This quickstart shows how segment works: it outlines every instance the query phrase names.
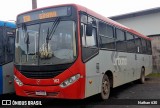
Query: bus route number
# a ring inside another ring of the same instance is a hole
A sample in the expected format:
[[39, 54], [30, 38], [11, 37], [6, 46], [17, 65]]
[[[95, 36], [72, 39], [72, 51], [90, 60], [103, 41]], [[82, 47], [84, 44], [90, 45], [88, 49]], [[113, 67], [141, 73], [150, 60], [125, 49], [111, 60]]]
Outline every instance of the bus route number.
[[28, 15], [23, 17], [24, 22], [28, 22], [31, 21], [31, 17]]

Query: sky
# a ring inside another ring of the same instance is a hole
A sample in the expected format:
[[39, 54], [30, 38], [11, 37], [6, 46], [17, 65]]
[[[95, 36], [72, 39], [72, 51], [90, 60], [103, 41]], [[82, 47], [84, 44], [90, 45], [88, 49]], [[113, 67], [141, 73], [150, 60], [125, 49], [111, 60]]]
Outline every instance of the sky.
[[[37, 0], [37, 6], [38, 8], [45, 7], [53, 5], [70, 3], [74, 3], [82, 5], [106, 17], [107, 17], [124, 14], [127, 13], [143, 10], [153, 8], [160, 7], [160, 0]], [[15, 21], [17, 15], [23, 12], [28, 11], [32, 9], [32, 0], [1, 0], [0, 11], [0, 20], [6, 21], [10, 21], [14, 20]]]

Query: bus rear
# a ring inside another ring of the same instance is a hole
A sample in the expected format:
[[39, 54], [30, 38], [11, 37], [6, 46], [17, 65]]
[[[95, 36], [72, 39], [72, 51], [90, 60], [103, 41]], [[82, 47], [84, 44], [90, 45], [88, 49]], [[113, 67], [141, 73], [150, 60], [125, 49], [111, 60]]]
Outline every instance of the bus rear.
[[76, 8], [72, 5], [61, 5], [63, 6], [49, 7], [35, 10], [21, 14], [17, 16], [17, 32], [15, 48], [15, 57], [14, 78], [16, 94], [20, 96], [40, 97], [47, 98], [60, 98], [75, 99], [79, 99], [84, 98], [84, 88], [85, 84], [84, 73], [84, 66], [81, 60], [81, 50], [77, 47], [81, 45], [79, 41], [78, 20], [78, 16]]

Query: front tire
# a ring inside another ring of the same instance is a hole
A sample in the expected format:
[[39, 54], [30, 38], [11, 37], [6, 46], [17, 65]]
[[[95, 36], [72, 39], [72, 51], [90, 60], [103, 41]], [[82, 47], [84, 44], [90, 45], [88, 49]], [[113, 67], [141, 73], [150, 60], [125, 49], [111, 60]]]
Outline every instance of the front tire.
[[107, 75], [104, 75], [102, 80], [101, 89], [101, 99], [104, 100], [109, 98], [110, 92], [110, 83], [109, 79]]

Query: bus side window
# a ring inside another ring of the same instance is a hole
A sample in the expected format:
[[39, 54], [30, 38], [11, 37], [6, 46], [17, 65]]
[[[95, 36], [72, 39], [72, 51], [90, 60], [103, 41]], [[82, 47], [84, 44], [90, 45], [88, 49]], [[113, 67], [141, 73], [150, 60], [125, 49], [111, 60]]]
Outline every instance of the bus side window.
[[82, 46], [85, 47], [86, 45], [86, 38], [85, 33], [87, 21], [87, 16], [83, 14], [81, 14], [81, 24], [80, 31], [81, 35], [80, 33], [82, 40]]
[[13, 56], [14, 58], [13, 54], [14, 56], [14, 37], [13, 36], [9, 36], [8, 38], [7, 45], [7, 61], [5, 62], [9, 62], [13, 61]]
[[141, 38], [135, 35], [135, 41], [137, 49], [136, 47], [137, 50], [137, 53], [142, 53], [142, 47]]
[[135, 36], [127, 32], [126, 34], [127, 46], [127, 51], [132, 53], [136, 53], [137, 50], [136, 49], [134, 37]]
[[81, 24], [81, 29], [80, 27], [81, 31], [80, 29], [81, 33], [82, 43], [83, 48], [86, 44], [86, 38], [84, 34], [85, 28], [85, 26], [82, 22]]
[[14, 50], [15, 36], [15, 30], [14, 30], [10, 28], [6, 29], [6, 37], [7, 41], [6, 46], [6, 62], [5, 60], [6, 63], [14, 61], [13, 60], [14, 54]]
[[100, 47], [102, 48], [111, 49], [115, 49], [115, 43], [114, 32], [114, 28], [111, 26], [102, 22], [99, 22], [99, 34], [101, 41], [101, 43]]
[[147, 41], [147, 52], [150, 56], [152, 53], [152, 47], [151, 49], [152, 45], [151, 47], [151, 41]]
[[143, 54], [147, 54], [147, 44], [145, 39], [141, 39], [142, 41], [142, 48]]
[[117, 51], [120, 51], [127, 52], [127, 48], [125, 38], [125, 32], [119, 29], [116, 29], [116, 36], [117, 40], [116, 41], [116, 45]]

